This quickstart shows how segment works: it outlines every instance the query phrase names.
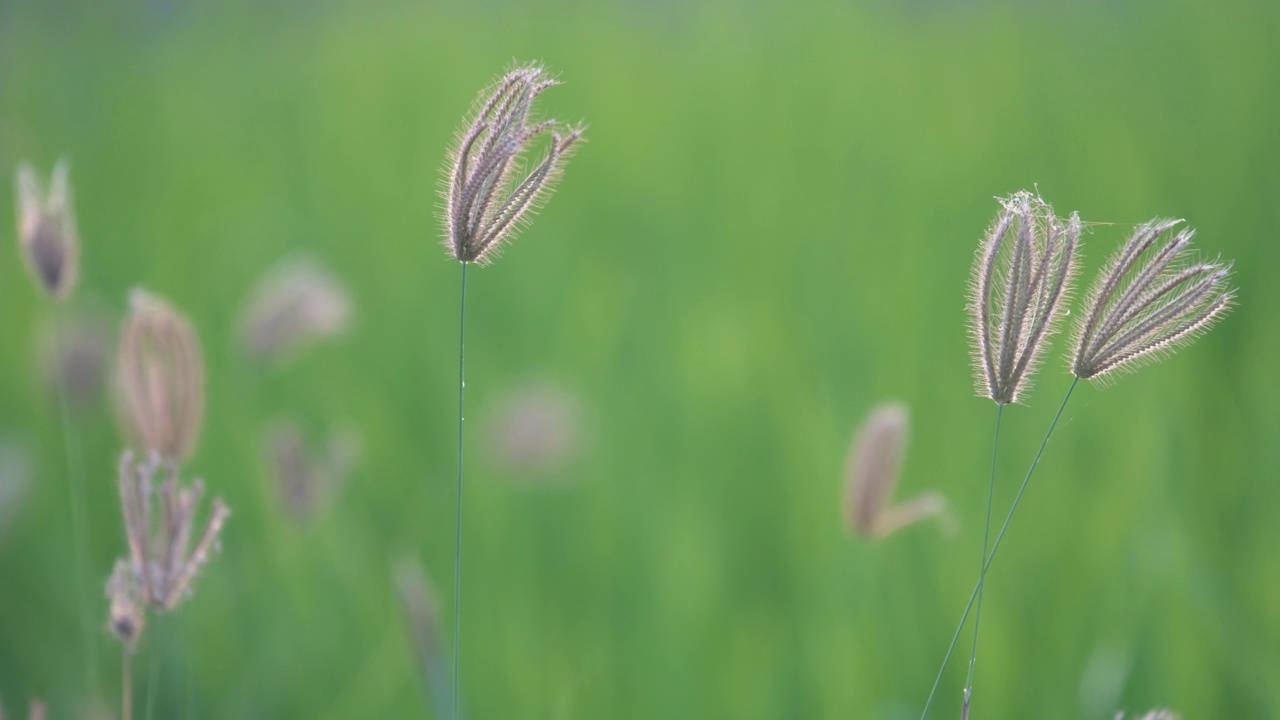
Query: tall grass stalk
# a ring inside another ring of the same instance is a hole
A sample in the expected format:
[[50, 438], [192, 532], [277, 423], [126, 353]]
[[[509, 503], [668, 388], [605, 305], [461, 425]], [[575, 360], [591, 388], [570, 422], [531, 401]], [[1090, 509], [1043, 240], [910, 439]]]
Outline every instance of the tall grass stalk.
[[977, 589], [977, 605], [970, 661], [965, 685], [962, 718], [967, 720], [972, 691], [974, 667], [976, 659], [983, 595], [984, 581], [987, 557], [996, 471], [1001, 424], [1005, 403], [997, 403], [997, 410], [989, 482], [989, 489], [985, 517], [982, 555], [980, 561], [980, 571]]
[[122, 720], [132, 720], [132, 653], [128, 647], [122, 645], [122, 668], [121, 691], [121, 716]]
[[85, 669], [86, 690], [91, 696], [97, 693], [97, 650], [89, 600], [88, 583], [89, 550], [87, 542], [90, 532], [89, 528], [81, 445], [71, 409], [65, 374], [62, 370], [63, 348], [64, 342], [63, 333], [62, 308], [55, 304], [53, 308], [54, 384], [58, 399], [69, 490], [76, 574], [76, 597], [77, 613], [80, 617]]
[[951, 640], [928, 697], [921, 716], [922, 720], [926, 717], [963, 627], [985, 581], [985, 576], [995, 557], [1034, 472], [1080, 378], [1074, 377], [1052, 421], [1026, 474], [982, 567], [978, 581], [974, 588]]
[[463, 438], [465, 379], [465, 315], [466, 281], [468, 262], [461, 262], [461, 280], [459, 320], [459, 353], [457, 470], [455, 528], [454, 618], [453, 655], [453, 719], [459, 720], [460, 684], [460, 636], [462, 527], [463, 470], [464, 451]]

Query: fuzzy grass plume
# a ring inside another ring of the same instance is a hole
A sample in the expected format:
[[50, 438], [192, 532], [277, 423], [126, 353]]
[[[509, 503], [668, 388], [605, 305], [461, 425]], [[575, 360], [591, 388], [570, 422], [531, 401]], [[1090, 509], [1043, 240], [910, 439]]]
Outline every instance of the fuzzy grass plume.
[[971, 332], [978, 393], [1000, 404], [1015, 403], [1028, 388], [1047, 340], [1055, 333], [1074, 277], [1081, 221], [1075, 212], [1064, 221], [1056, 216], [1051, 205], [1024, 190], [1002, 201], [1003, 211], [987, 233], [975, 260], [971, 284]]
[[[534, 120], [532, 114], [533, 101], [545, 90], [560, 83], [538, 65], [527, 65], [511, 71], [477, 98], [476, 108], [457, 138], [446, 169], [445, 210], [445, 246], [457, 261], [487, 264], [504, 240], [509, 240], [547, 198], [582, 135], [582, 127], [566, 125], [554, 119]], [[543, 136], [550, 136], [547, 151], [526, 174], [521, 172], [525, 153]]]
[[1087, 311], [1076, 326], [1071, 363], [1072, 373], [1083, 379], [1107, 379], [1162, 358], [1201, 335], [1233, 305], [1235, 293], [1227, 284], [1231, 266], [1215, 262], [1186, 259], [1195, 230], [1187, 228], [1171, 233], [1183, 221], [1155, 219], [1140, 226], [1110, 260], [1088, 294]]

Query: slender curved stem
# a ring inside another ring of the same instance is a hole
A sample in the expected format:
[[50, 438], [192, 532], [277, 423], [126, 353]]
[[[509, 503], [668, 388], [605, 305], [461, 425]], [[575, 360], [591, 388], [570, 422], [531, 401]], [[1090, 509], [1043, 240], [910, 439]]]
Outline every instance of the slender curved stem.
[[465, 310], [467, 262], [462, 262], [459, 322], [459, 385], [457, 466], [455, 547], [454, 608], [453, 689], [453, 719], [459, 720], [460, 680], [460, 622], [462, 530], [463, 452], [464, 395], [465, 387]]
[[154, 714], [159, 682], [160, 657], [162, 650], [162, 619], [157, 615], [153, 621], [152, 646], [147, 692], [145, 716], [146, 720], [152, 720]]
[[71, 506], [72, 532], [75, 555], [77, 608], [80, 618], [85, 667], [85, 680], [89, 696], [97, 693], [96, 636], [94, 632], [89, 602], [88, 581], [89, 552], [87, 542], [89, 531], [81, 446], [71, 409], [64, 370], [64, 343], [61, 307], [55, 306], [53, 312], [54, 321], [53, 336], [54, 348], [53, 371], [63, 433], [66, 468]]
[[979, 581], [974, 588], [951, 640], [928, 697], [921, 718], [922, 720], [926, 717], [959, 636], [978, 595], [985, 573], [990, 567], [1009, 527], [1010, 523], [1034, 472], [1064, 410], [1079, 380], [1075, 377], [1049, 427], [1047, 432], [1019, 489], [983, 566]]
[[991, 511], [993, 500], [1001, 422], [1006, 403], [997, 403], [997, 408], [990, 474], [988, 498], [984, 528], [983, 545], [980, 568], [974, 630], [967, 678], [964, 693], [962, 720], [967, 720], [972, 692], [974, 668], [976, 661], [977, 648], [984, 590], [984, 585], [991, 520]]

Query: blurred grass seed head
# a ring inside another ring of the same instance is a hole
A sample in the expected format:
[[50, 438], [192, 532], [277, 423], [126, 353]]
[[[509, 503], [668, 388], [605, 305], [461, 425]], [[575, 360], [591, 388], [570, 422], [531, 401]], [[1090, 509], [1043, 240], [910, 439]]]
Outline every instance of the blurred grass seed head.
[[242, 347], [249, 356], [264, 362], [279, 362], [294, 356], [315, 343], [341, 335], [350, 325], [353, 303], [349, 292], [340, 279], [314, 258], [306, 255], [298, 255], [285, 258], [267, 271], [252, 290], [240, 318], [238, 336]]
[[881, 539], [898, 530], [930, 517], [944, 514], [946, 507], [944, 498], [938, 492], [929, 492], [903, 503], [890, 505], [891, 496], [899, 478], [908, 436], [909, 416], [907, 407], [900, 403], [884, 403], [873, 408], [854, 436], [846, 463], [845, 488], [843, 507], [846, 530], [869, 539]]
[[125, 418], [133, 440], [158, 453], [166, 460], [180, 463], [189, 459], [197, 444], [203, 418], [205, 370], [198, 336], [190, 321], [162, 298], [137, 288], [130, 295], [129, 310], [122, 328], [119, 363], [119, 378]]
[[62, 158], [55, 166], [46, 192], [34, 168], [26, 162], [19, 165], [15, 177], [19, 245], [25, 264], [41, 289], [54, 300], [63, 301], [70, 296], [78, 280], [79, 240], [74, 213], [68, 162]]

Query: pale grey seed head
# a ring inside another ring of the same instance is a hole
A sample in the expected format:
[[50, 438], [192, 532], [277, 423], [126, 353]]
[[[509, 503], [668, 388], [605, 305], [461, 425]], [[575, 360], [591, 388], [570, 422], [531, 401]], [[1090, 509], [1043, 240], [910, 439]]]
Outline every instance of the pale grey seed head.
[[407, 637], [419, 666], [429, 698], [439, 717], [449, 717], [452, 713], [452, 685], [450, 681], [450, 663], [445, 652], [445, 639], [441, 630], [441, 611], [436, 587], [429, 576], [416, 561], [406, 557], [396, 562], [392, 568], [393, 580], [406, 627]]
[[1083, 379], [1108, 379], [1159, 359], [1202, 334], [1234, 305], [1235, 291], [1229, 286], [1230, 265], [1195, 259], [1190, 251], [1194, 230], [1186, 227], [1174, 232], [1181, 220], [1155, 219], [1140, 226], [1108, 262], [1088, 294], [1085, 307], [1075, 327], [1071, 363], [1072, 373]]
[[25, 162], [17, 168], [15, 179], [19, 244], [25, 264], [41, 289], [53, 299], [61, 301], [69, 297], [78, 279], [79, 251], [79, 240], [74, 213], [68, 163], [63, 159], [56, 164], [46, 193], [34, 168]]
[[[511, 71], [479, 95], [473, 113], [457, 137], [446, 168], [443, 193], [445, 201], [445, 245], [454, 258], [462, 262], [488, 263], [504, 240], [509, 240], [547, 198], [582, 135], [582, 128], [550, 120], [532, 120], [532, 104], [539, 94], [558, 83], [538, 65], [528, 65]], [[524, 155], [544, 136], [548, 137], [546, 153], [524, 172]]]
[[1074, 279], [1082, 223], [1075, 212], [1065, 220], [1055, 215], [1052, 206], [1039, 197], [1023, 191], [1001, 201], [1002, 211], [988, 231], [976, 255], [970, 287], [970, 327], [977, 393], [1000, 404], [1018, 402], [1028, 389], [1048, 340], [1057, 331]]

